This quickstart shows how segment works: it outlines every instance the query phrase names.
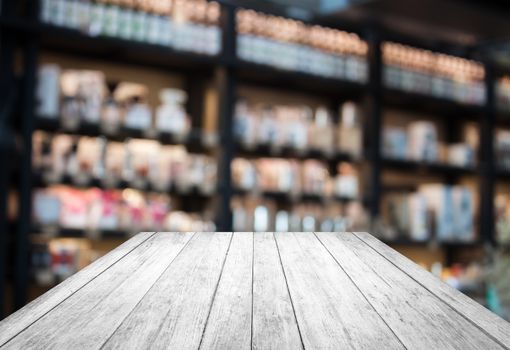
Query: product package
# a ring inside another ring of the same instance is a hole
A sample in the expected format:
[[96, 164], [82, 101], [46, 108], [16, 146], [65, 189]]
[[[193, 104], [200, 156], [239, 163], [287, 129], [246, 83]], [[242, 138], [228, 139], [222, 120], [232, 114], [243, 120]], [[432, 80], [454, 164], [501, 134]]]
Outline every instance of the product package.
[[427, 184], [419, 186], [419, 191], [426, 199], [428, 209], [432, 211], [434, 218], [434, 222], [436, 238], [440, 241], [450, 241], [455, 240], [456, 229], [455, 224], [455, 217], [454, 192], [452, 187], [439, 184]]
[[55, 64], [44, 64], [39, 67], [37, 85], [35, 94], [36, 104], [35, 114], [39, 117], [54, 119], [58, 119], [60, 112], [60, 77], [61, 71], [59, 66]]
[[75, 130], [82, 123], [99, 124], [101, 116], [103, 100], [106, 94], [106, 86], [105, 77], [103, 73], [99, 71], [85, 70], [64, 70], [61, 75], [60, 82], [60, 86], [62, 97], [62, 109], [61, 122], [64, 127], [70, 130]]
[[475, 239], [474, 220], [474, 203], [472, 191], [467, 188], [459, 186], [455, 186], [452, 191], [453, 191], [454, 210], [455, 228], [454, 230], [456, 239], [460, 241], [472, 241]]
[[358, 106], [352, 102], [346, 102], [341, 106], [340, 113], [341, 122], [339, 126], [337, 139], [338, 141], [337, 145], [339, 150], [347, 153], [356, 158], [361, 157], [363, 149], [363, 134], [361, 126], [361, 112]]
[[383, 148], [382, 152], [385, 157], [392, 159], [407, 159], [408, 155], [408, 138], [405, 129], [397, 127], [385, 126], [383, 130]]
[[314, 117], [314, 121], [311, 125], [309, 135], [311, 149], [321, 150], [324, 154], [329, 155], [333, 154], [334, 150], [334, 140], [335, 142], [334, 128], [329, 111], [325, 107], [320, 107], [316, 109]]
[[122, 104], [124, 108], [124, 127], [129, 129], [140, 130], [147, 132], [149, 132], [152, 127], [152, 112], [149, 105], [147, 103], [148, 88], [141, 84], [124, 82], [119, 84], [115, 91], [115, 100]]
[[408, 199], [409, 213], [409, 235], [412, 240], [421, 241], [427, 241], [430, 237], [430, 229], [428, 219], [428, 206], [427, 197], [419, 192], [410, 195]]
[[339, 197], [353, 199], [357, 198], [359, 195], [359, 186], [358, 175], [356, 171], [351, 164], [343, 162], [337, 166], [337, 174], [335, 178], [334, 190], [334, 194]]
[[452, 144], [448, 146], [448, 163], [454, 165], [464, 167], [471, 167], [475, 165], [475, 154], [474, 150], [470, 145], [463, 143], [456, 144]]
[[187, 136], [190, 130], [190, 120], [186, 113], [184, 105], [187, 99], [187, 95], [183, 90], [177, 89], [165, 89], [160, 92], [160, 98], [162, 103], [158, 108], [156, 112], [156, 129], [160, 132], [164, 132], [169, 133], [183, 137]]
[[435, 162], [439, 159], [438, 139], [436, 127], [433, 122], [419, 121], [410, 124], [408, 128], [409, 135], [408, 154], [411, 159], [419, 161]]

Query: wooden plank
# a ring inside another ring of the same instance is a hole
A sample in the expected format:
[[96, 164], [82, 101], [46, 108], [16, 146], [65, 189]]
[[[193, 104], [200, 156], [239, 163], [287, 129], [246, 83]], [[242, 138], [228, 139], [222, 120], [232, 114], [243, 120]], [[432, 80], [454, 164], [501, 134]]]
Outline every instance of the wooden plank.
[[273, 233], [254, 233], [253, 291], [253, 322], [252, 349], [275, 349], [287, 350], [303, 349], [302, 344], [290, 297]]
[[295, 309], [297, 321], [305, 348], [320, 349], [341, 349], [352, 348], [375, 349], [400, 349], [404, 348], [394, 334], [360, 293], [356, 287], [318, 240], [313, 233], [275, 233], [275, 235], [290, 293]]
[[508, 347], [510, 343], [510, 324], [495, 314], [485, 308], [459, 291], [440, 280], [421, 267], [397, 252], [368, 233], [353, 233], [360, 239], [393, 264], [432, 293], [456, 310], [460, 314], [485, 331], [500, 342]]
[[213, 303], [204, 333], [200, 349], [251, 349], [252, 292], [253, 234], [245, 232], [243, 233], [234, 233], [229, 251]]
[[81, 289], [5, 345], [5, 349], [56, 348], [61, 349], [99, 349], [143, 297], [192, 237], [193, 233], [158, 233], [129, 254], [121, 263], [110, 268]]
[[103, 346], [108, 349], [139, 349], [143, 348], [166, 349], [197, 349], [199, 345], [228, 250], [232, 235], [231, 233], [199, 233], [195, 237], [142, 300]]
[[0, 322], [0, 346], [4, 344], [42, 317], [79, 290], [88, 283], [113, 265], [120, 261], [140, 245], [152, 237], [155, 232], [144, 232], [135, 236], [107, 254], [67, 279], [40, 297]]
[[403, 272], [381, 256], [351, 233], [316, 233], [319, 239], [362, 293], [408, 349], [452, 349], [456, 348], [467, 349], [505, 349], [481, 330], [457, 313], [451, 308]]

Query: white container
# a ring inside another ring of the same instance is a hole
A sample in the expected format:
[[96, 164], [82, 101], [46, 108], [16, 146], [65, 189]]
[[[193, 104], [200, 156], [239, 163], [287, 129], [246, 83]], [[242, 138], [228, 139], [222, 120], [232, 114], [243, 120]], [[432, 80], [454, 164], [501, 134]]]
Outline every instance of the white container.
[[165, 132], [182, 135], [189, 133], [189, 119], [186, 113], [185, 107], [184, 105], [187, 99], [187, 94], [183, 90], [177, 89], [163, 89], [160, 94], [160, 98], [162, 103], [158, 108], [156, 112], [156, 129], [161, 132]]
[[61, 71], [59, 66], [55, 64], [44, 64], [39, 67], [38, 74], [38, 78], [36, 92], [36, 98], [37, 102], [36, 111], [37, 116], [52, 119], [58, 119], [60, 110], [60, 73]]

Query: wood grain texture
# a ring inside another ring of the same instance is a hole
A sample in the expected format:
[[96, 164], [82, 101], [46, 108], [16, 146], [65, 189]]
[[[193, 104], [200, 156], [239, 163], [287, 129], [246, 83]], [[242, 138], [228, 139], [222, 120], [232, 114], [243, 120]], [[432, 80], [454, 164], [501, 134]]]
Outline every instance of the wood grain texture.
[[6, 349], [33, 349], [44, 348], [67, 349], [99, 349], [126, 317], [134, 308], [183, 248], [193, 235], [192, 233], [158, 233], [145, 242], [124, 258], [122, 264], [116, 264], [89, 283], [59, 305], [52, 312], [47, 314], [25, 330], [18, 336], [5, 345]]
[[253, 325], [252, 348], [258, 350], [266, 349], [291, 350], [297, 350], [302, 349], [302, 344], [286, 282], [273, 233], [254, 233], [253, 291]]
[[144, 298], [123, 322], [117, 330], [104, 345], [104, 349], [198, 349], [216, 289], [231, 240], [232, 233], [197, 233], [194, 238], [154, 285]]
[[351, 233], [316, 233], [319, 239], [378, 313], [391, 328], [406, 347], [416, 349], [453, 349], [457, 348], [468, 349], [504, 349], [471, 323], [384, 258], [378, 254], [374, 254], [366, 244]]
[[99, 259], [93, 263], [67, 279], [37, 299], [33, 301], [17, 312], [0, 322], [0, 347], [39, 319], [99, 275], [118, 262], [144, 242], [153, 236], [155, 232], [140, 233]]
[[368, 234], [358, 233], [251, 233], [145, 233], [137, 236], [13, 315], [0, 323], [0, 349], [185, 349], [397, 349], [510, 349], [510, 324], [488, 311]]
[[454, 288], [443, 282], [433, 275], [380, 241], [368, 233], [353, 233], [360, 239], [372, 248], [372, 252], [379, 254], [385, 258], [425, 288], [449, 305], [459, 313], [485, 331], [507, 348], [510, 348], [510, 324], [495, 314], [491, 312]]
[[298, 324], [305, 348], [310, 349], [346, 349], [350, 348], [369, 349], [400, 349], [404, 348], [392, 332], [367, 301], [359, 292], [356, 287], [318, 240], [314, 233], [275, 233], [283, 267], [287, 280], [291, 297], [294, 304]]
[[253, 233], [234, 233], [229, 251], [226, 260], [204, 333], [200, 349], [251, 349], [252, 294], [252, 272], [253, 250]]

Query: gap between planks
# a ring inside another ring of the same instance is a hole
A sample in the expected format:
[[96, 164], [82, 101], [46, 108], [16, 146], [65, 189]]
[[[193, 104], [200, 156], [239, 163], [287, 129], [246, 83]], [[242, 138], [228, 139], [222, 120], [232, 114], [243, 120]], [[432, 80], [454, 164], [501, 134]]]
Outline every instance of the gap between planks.
[[193, 234], [190, 238], [181, 249], [168, 265], [166, 268], [156, 280], [135, 305], [133, 308], [126, 316], [123, 320], [112, 333], [104, 342], [101, 346], [100, 349], [104, 349], [105, 346], [115, 333], [122, 325], [122, 324], [132, 313], [139, 305], [145, 297], [150, 291], [157, 282], [164, 274], [175, 260], [183, 251], [189, 244], [193, 239], [196, 236], [197, 232], [193, 232]]
[[[379, 240], [371, 234], [364, 232], [353, 232], [352, 234], [377, 254], [383, 258], [417, 283], [440, 301], [445, 304], [456, 313], [487, 335], [487, 336], [506, 349], [510, 349], [510, 324], [501, 318], [459, 291], [438, 279], [418, 265]], [[446, 299], [452, 301], [449, 304]]]
[[[230, 239], [222, 260], [218, 255], [218, 262], [221, 261], [221, 266], [209, 304], [206, 319], [200, 334], [200, 341], [197, 348], [214, 348], [209, 344], [215, 344], [208, 341], [209, 346], [204, 346], [204, 341], [209, 330], [211, 319], [218, 298], [225, 295], [218, 292], [223, 283], [227, 283], [222, 279], [228, 280], [229, 276], [225, 276], [225, 272], [228, 267], [228, 273], [232, 273], [232, 264], [231, 260], [235, 261], [235, 252], [231, 249], [234, 239], [239, 239], [239, 235], [249, 234], [251, 237], [251, 259], [246, 261], [246, 265], [250, 264], [249, 272], [245, 276], [250, 279], [251, 290], [249, 290], [251, 307], [246, 309], [250, 314], [250, 320], [248, 325], [250, 334], [248, 344], [251, 349], [257, 348], [254, 337], [259, 332], [255, 328], [254, 316], [258, 313], [255, 309], [255, 304], [260, 302], [260, 297], [254, 301], [257, 268], [256, 270], [256, 265], [261, 257], [268, 258], [267, 254], [262, 250], [258, 253], [256, 248], [260, 249], [263, 245], [257, 240], [266, 236], [265, 246], [267, 249], [269, 243], [274, 245], [274, 253], [277, 260], [272, 261], [278, 261], [277, 268], [281, 269], [282, 283], [285, 282], [282, 286], [290, 304], [288, 311], [292, 313], [292, 319], [297, 330], [295, 340], [299, 344], [294, 344], [294, 348], [305, 348], [301, 327], [294, 302], [289, 285], [289, 281], [285, 269], [285, 265], [282, 260], [282, 255], [278, 240], [276, 236], [281, 234], [283, 236], [291, 236], [296, 239], [295, 233], [283, 233], [285, 234], [271, 232], [261, 233], [237, 233], [230, 233]], [[411, 262], [407, 263], [407, 259], [396, 252], [392, 253], [393, 250], [377, 240], [373, 236], [368, 237], [361, 233], [348, 233], [355, 239], [362, 243], [363, 247], [367, 246], [386, 261], [392, 265], [401, 273], [410, 278], [428, 293], [440, 302], [445, 304], [462, 318], [469, 322], [485, 334], [492, 340], [507, 349], [508, 347], [504, 341], [505, 334], [501, 342], [501, 336], [494, 336], [490, 331], [485, 329], [483, 325], [479, 325], [480, 321], [475, 321], [466, 315], [466, 308], [462, 308], [462, 299], [455, 299], [459, 304], [450, 305], [445, 298], [448, 293], [443, 290], [441, 285], [438, 286], [430, 281], [431, 276], [425, 271], [421, 272], [427, 275], [420, 274], [406, 264], [415, 264]], [[140, 246], [154, 237], [156, 233], [146, 233], [148, 236], [140, 242], [134, 242], [128, 241], [123, 245], [108, 254], [107, 257], [116, 252], [115, 260], [105, 262], [106, 255], [103, 259], [104, 265], [90, 276], [88, 280], [76, 281], [76, 277], [80, 274], [84, 274], [88, 269], [85, 269], [73, 276], [70, 281], [76, 285], [70, 290], [63, 290], [67, 293], [58, 303], [54, 293], [52, 298], [52, 294], [42, 298], [42, 302], [38, 302], [39, 299], [26, 307], [35, 308], [35, 317], [29, 318], [25, 321], [20, 323], [25, 327], [20, 330], [19, 324], [14, 331], [10, 330], [10, 333], [6, 333], [10, 338], [2, 343], [2, 336], [0, 331], [0, 348], [42, 318], [94, 280], [110, 268], [123, 259]], [[310, 232], [309, 242], [316, 240], [323, 249], [326, 257], [322, 259], [332, 259], [348, 278], [367, 302], [370, 306], [391, 331], [396, 339], [405, 347], [402, 341], [397, 335], [387, 321], [374, 306], [361, 289], [342, 265], [340, 261], [335, 258], [335, 254], [330, 251], [331, 248], [319, 236], [322, 233]], [[108, 339], [101, 344], [102, 349], [114, 335], [124, 322], [144, 299], [149, 292], [170, 267], [177, 256], [167, 265], [165, 270], [145, 293], [136, 304], [122, 320], [117, 328], [115, 328]], [[130, 247], [128, 251], [119, 253], [119, 249], [129, 242], [137, 245]], [[485, 317], [490, 320], [492, 316], [483, 307], [479, 306], [485, 313], [481, 313], [482, 321]], [[194, 237], [194, 234], [182, 248], [177, 255], [181, 254]], [[289, 248], [285, 247], [287, 252], [287, 267], [289, 267]], [[306, 249], [302, 247], [296, 253], [306, 254]], [[0, 330], [5, 329], [5, 322], [0, 322]], [[477, 310], [473, 304], [467, 302], [465, 306], [471, 306]], [[331, 236], [340, 237], [339, 233], [331, 233]], [[6, 319], [20, 317], [15, 314]], [[313, 343], [308, 343], [308, 347], [313, 347]], [[450, 298], [455, 298], [457, 294], [453, 294]], [[238, 262], [243, 260], [238, 257]], [[437, 283], [443, 283], [439, 281], [433, 281]], [[248, 239], [246, 236], [241, 239]], [[384, 247], [377, 245], [382, 244]], [[295, 284], [293, 288], [297, 288]], [[74, 283], [72, 278], [75, 278]], [[505, 329], [503, 324], [502, 329]], [[244, 346], [243, 349], [249, 346]], [[241, 276], [244, 274], [237, 274]], [[421, 280], [426, 277], [424, 281]], [[462, 297], [468, 298], [463, 295]]]
[[[143, 232], [122, 244], [118, 247], [96, 261], [93, 265], [89, 265], [52, 289], [17, 312], [0, 321], [0, 348], [2, 347], [21, 333], [53, 310], [80, 290], [127, 256], [141, 245], [153, 238], [156, 232]], [[108, 260], [113, 258], [112, 263]]]
[[[313, 232], [313, 234], [317, 240], [318, 240], [328, 253], [338, 265], [356, 288], [370, 306], [393, 334], [403, 347], [407, 349], [406, 345], [404, 343], [401, 338], [397, 335], [393, 329], [387, 322], [387, 321], [374, 306], [370, 300], [369, 300], [365, 294], [360, 288], [357, 283], [353, 280], [351, 276], [340, 263], [331, 252], [323, 241], [317, 236], [317, 232]], [[353, 233], [348, 233], [351, 234]]]

